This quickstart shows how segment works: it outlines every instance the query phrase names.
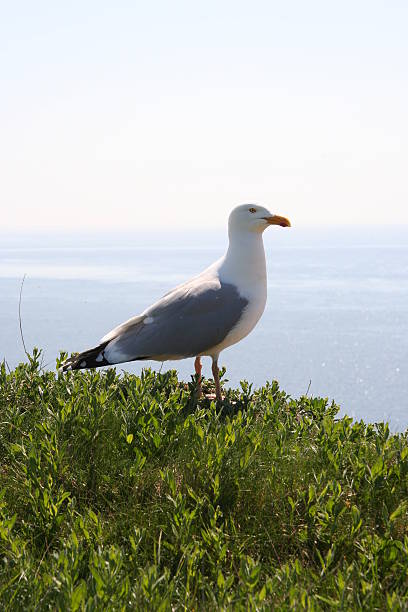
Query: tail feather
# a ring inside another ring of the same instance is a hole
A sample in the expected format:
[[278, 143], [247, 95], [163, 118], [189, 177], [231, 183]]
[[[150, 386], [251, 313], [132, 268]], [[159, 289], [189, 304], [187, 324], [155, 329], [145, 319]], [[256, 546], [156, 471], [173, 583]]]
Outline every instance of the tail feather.
[[72, 356], [66, 360], [62, 366], [62, 371], [94, 368], [110, 365], [110, 362], [104, 357], [104, 350], [109, 341], [101, 343], [97, 346]]

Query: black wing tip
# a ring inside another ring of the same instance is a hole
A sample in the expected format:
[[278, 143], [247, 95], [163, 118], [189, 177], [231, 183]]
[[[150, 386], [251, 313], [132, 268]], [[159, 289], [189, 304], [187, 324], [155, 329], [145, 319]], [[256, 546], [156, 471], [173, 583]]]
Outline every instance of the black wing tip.
[[70, 370], [87, 369], [102, 367], [107, 365], [111, 365], [109, 361], [104, 357], [103, 350], [109, 342], [105, 342], [95, 347], [87, 350], [81, 353], [73, 354], [62, 364], [61, 369], [63, 373]]

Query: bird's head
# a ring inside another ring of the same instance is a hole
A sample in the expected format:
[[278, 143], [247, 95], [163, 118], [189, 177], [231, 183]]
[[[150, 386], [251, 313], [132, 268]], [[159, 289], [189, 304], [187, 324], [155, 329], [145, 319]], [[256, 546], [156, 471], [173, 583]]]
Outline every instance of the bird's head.
[[264, 207], [254, 204], [244, 204], [234, 208], [230, 214], [228, 223], [230, 232], [241, 231], [245, 231], [258, 233], [262, 233], [269, 225], [279, 225], [283, 227], [290, 227], [291, 225], [290, 221], [286, 218], [272, 213]]

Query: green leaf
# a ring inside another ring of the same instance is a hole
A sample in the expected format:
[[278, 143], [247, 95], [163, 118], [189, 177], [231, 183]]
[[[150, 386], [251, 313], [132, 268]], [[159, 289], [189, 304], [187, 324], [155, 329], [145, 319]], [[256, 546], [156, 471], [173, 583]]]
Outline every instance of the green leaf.
[[377, 476], [381, 474], [384, 468], [384, 462], [382, 457], [381, 457], [377, 459], [377, 460], [374, 464], [371, 469], [371, 475], [373, 479]]
[[101, 576], [93, 564], [92, 566], [91, 564], [90, 569], [91, 573], [95, 581], [97, 586], [97, 590], [100, 591], [102, 590], [104, 586], [104, 582]]
[[354, 527], [356, 527], [360, 521], [360, 512], [357, 506], [355, 505], [353, 505], [351, 509], [353, 524]]
[[85, 581], [82, 579], [72, 594], [71, 599], [71, 608], [73, 612], [74, 612], [80, 607], [82, 602], [84, 602], [86, 595], [87, 590]]
[[392, 522], [406, 512], [408, 502], [405, 499], [391, 514], [389, 518], [390, 521]]
[[266, 595], [266, 585], [263, 585], [262, 589], [259, 592], [257, 596], [258, 600], [262, 602], [265, 599]]
[[205, 440], [204, 439], [204, 431], [202, 427], [198, 424], [196, 424], [195, 428], [198, 435], [201, 441]]
[[89, 516], [97, 526], [99, 521], [97, 515], [95, 513], [92, 509], [89, 509], [88, 512]]
[[225, 580], [223, 575], [221, 571], [221, 570], [218, 571], [217, 584], [220, 589], [223, 589], [225, 584]]
[[339, 601], [329, 597], [330, 596], [325, 597], [321, 595], [317, 594], [316, 593], [316, 598], [321, 601], [327, 604], [333, 608], [337, 607], [339, 603]]

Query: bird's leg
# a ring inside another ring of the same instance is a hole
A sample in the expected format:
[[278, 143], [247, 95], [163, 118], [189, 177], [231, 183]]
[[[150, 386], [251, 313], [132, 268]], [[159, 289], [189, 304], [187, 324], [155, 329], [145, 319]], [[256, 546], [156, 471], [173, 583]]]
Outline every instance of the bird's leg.
[[219, 375], [219, 370], [217, 360], [218, 362], [217, 358], [213, 358], [212, 367], [212, 371], [214, 379], [216, 391], [216, 397], [217, 401], [222, 401], [221, 389]]
[[202, 379], [201, 373], [202, 371], [202, 367], [201, 360], [200, 356], [197, 356], [194, 363], [195, 368], [195, 372], [198, 378], [197, 381], [197, 396], [198, 398], [202, 397], [202, 385], [201, 387]]

